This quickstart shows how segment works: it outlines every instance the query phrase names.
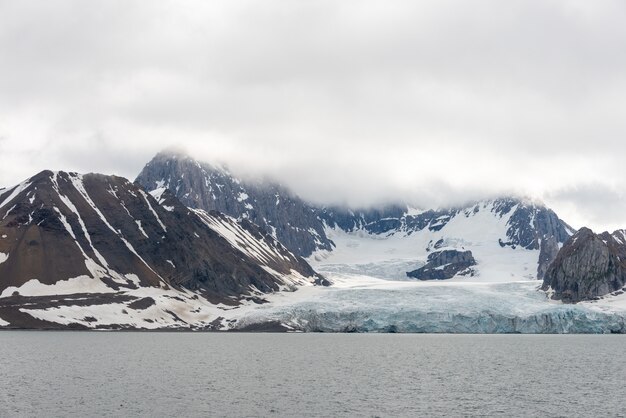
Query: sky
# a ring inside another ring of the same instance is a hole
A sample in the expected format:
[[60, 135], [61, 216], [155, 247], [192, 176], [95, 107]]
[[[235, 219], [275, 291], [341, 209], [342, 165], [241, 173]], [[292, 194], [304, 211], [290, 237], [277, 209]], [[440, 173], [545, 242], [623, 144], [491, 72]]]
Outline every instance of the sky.
[[544, 201], [574, 227], [589, 226], [598, 230], [626, 228], [626, 45], [626, 3], [621, 1], [544, 0], [406, 1], [162, 1], [0, 1], [0, 186], [10, 186], [44, 169], [115, 174], [133, 179], [152, 156], [164, 148], [177, 147], [202, 160], [226, 163], [236, 174], [273, 177], [309, 201], [366, 206], [403, 199], [422, 207], [444, 206], [505, 194], [521, 195]]

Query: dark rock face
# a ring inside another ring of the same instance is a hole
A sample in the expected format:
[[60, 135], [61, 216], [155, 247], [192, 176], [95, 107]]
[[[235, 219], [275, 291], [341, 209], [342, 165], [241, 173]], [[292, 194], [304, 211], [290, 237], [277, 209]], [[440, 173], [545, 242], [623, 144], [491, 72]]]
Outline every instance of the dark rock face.
[[[238, 298], [254, 289], [264, 293], [276, 291], [285, 284], [280, 275], [295, 271], [312, 281], [319, 278], [305, 261], [287, 251], [284, 247], [250, 223], [240, 225], [218, 213], [207, 214], [202, 218], [171, 196], [163, 206], [142, 189], [123, 178], [96, 174], [80, 175], [73, 173], [43, 171], [18, 187], [4, 191], [0, 196], [0, 254], [0, 293], [9, 286], [19, 287], [33, 278], [46, 285], [81, 276], [98, 278], [113, 290], [132, 289], [138, 286], [157, 287], [167, 286], [197, 290], [212, 301]], [[231, 222], [230, 229], [248, 231], [245, 238], [251, 247], [256, 245], [264, 249], [262, 262], [242, 246], [238, 248], [221, 235], [218, 227], [208, 227], [206, 218], [219, 226]], [[269, 273], [265, 267], [272, 269], [276, 274]]]
[[427, 264], [420, 268], [411, 272], [407, 272], [407, 276], [421, 280], [444, 280], [449, 279], [457, 275], [474, 275], [471, 266], [477, 265], [471, 251], [443, 250], [429, 254]]
[[622, 289], [626, 284], [626, 236], [623, 231], [617, 231], [612, 234], [605, 232], [601, 234], [594, 234], [589, 228], [583, 228], [567, 241], [545, 273], [542, 289], [554, 291], [552, 298], [574, 303], [580, 301], [594, 299]]
[[135, 181], [148, 191], [164, 188], [170, 189], [180, 201], [187, 206], [208, 211], [216, 210], [239, 219], [246, 219], [263, 228], [295, 254], [304, 257], [311, 255], [315, 250], [332, 250], [333, 243], [326, 237], [323, 224], [320, 220], [315, 209], [280, 185], [273, 183], [252, 183], [239, 180], [225, 169], [198, 162], [187, 156], [169, 153], [160, 153], [147, 164]]
[[391, 205], [377, 209], [351, 210], [339, 207], [330, 207], [319, 209], [319, 216], [327, 225], [338, 228], [344, 231], [350, 232], [358, 230], [364, 230], [373, 234], [383, 234], [392, 231], [398, 230], [403, 226], [402, 219], [406, 211], [406, 206], [398, 205]]
[[500, 213], [505, 214], [510, 212], [512, 205], [520, 203], [512, 215], [508, 222], [507, 241], [501, 243], [502, 245], [517, 246], [534, 250], [540, 249], [541, 241], [543, 237], [554, 237], [557, 243], [563, 243], [568, 239], [572, 232], [570, 227], [561, 220], [558, 217], [553, 211], [544, 207], [517, 201], [514, 199], [503, 199], [499, 201], [500, 209]]
[[559, 251], [559, 244], [556, 237], [552, 236], [548, 236], [541, 240], [538, 266], [537, 279], [542, 281], [544, 277], [547, 270], [550, 265], [555, 259]]

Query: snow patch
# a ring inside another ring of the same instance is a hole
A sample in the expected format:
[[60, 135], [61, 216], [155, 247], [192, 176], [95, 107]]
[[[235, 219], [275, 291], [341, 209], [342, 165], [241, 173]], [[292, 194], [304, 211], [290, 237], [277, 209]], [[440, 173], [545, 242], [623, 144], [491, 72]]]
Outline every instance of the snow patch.
[[162, 197], [163, 193], [167, 190], [165, 187], [161, 186], [159, 187], [157, 187], [157, 189], [150, 191], [149, 194], [153, 196], [158, 203], [161, 204], [163, 201]]
[[40, 282], [36, 279], [30, 280], [19, 287], [11, 286], [5, 289], [0, 296], [1, 297], [7, 297], [12, 296], [14, 292], [18, 292], [22, 296], [37, 296], [60, 295], [64, 295], [84, 293], [115, 293], [115, 290], [105, 285], [101, 280], [92, 278], [88, 276], [84, 275], [78, 277], [60, 281], [52, 285], [47, 285]]
[[0, 264], [1, 264], [7, 261], [9, 257], [9, 255], [8, 253], [4, 253], [0, 252]]
[[29, 180], [28, 180], [19, 184], [12, 189], [11, 194], [10, 192], [6, 198], [3, 197], [7, 194], [6, 193], [1, 196], [4, 198], [0, 204], [0, 209], [9, 203], [23, 191], [27, 189], [31, 184]]
[[149, 237], [145, 231], [142, 226], [142, 224], [140, 220], [135, 220], [136, 224], [137, 224], [138, 228], [143, 235], [146, 237], [144, 238], [149, 238]]
[[167, 233], [167, 228], [161, 220], [156, 212], [153, 208], [148, 199], [147, 195], [143, 190], [139, 190], [147, 205], [159, 224], [165, 233], [166, 231]]

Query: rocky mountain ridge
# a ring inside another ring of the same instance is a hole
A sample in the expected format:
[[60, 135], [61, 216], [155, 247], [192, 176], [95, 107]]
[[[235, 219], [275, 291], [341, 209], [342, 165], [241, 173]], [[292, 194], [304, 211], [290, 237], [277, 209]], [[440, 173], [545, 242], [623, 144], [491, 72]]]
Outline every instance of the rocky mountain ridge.
[[[354, 210], [338, 207], [321, 207], [308, 203], [278, 184], [270, 182], [250, 183], [236, 177], [226, 169], [199, 162], [188, 156], [174, 153], [163, 152], [154, 157], [144, 168], [136, 179], [146, 190], [155, 191], [169, 188], [185, 205], [206, 210], [218, 210], [238, 219], [247, 219], [259, 225], [284, 244], [289, 250], [303, 257], [315, 257], [321, 253], [331, 254], [336, 248], [336, 242], [330, 237], [334, 231], [358, 234], [366, 234], [372, 237], [408, 236], [426, 233], [435, 237], [432, 246], [439, 238], [445, 241], [449, 223], [458, 223], [458, 219], [464, 217], [471, 220], [481, 211], [488, 210], [494, 220], [507, 219], [506, 230], [494, 238], [501, 248], [536, 250], [540, 253], [533, 273], [540, 279], [555, 255], [555, 251], [574, 231], [551, 210], [543, 205], [529, 200], [509, 197], [467, 204], [462, 207], [431, 210], [417, 210], [402, 204], [390, 205], [376, 209]], [[416, 249], [416, 257], [422, 249]], [[454, 240], [464, 239], [457, 235]], [[494, 226], [484, 225], [488, 229]]]
[[[291, 253], [271, 237], [249, 222], [241, 222], [217, 212], [195, 212], [182, 204], [168, 192], [161, 193], [158, 200], [124, 178], [104, 175], [43, 171], [17, 186], [0, 193], [0, 318], [16, 326], [35, 323], [45, 328], [63, 321], [85, 327], [120, 327], [136, 325], [135, 315], [151, 327], [191, 326], [209, 327], [220, 316], [214, 306], [238, 304], [248, 299], [261, 301], [264, 294], [284, 290], [295, 290], [298, 286], [315, 283], [327, 284], [304, 260]], [[102, 318], [92, 314], [76, 318], [74, 311], [90, 312], [109, 309]], [[116, 322], [107, 321], [111, 312], [118, 312]], [[143, 316], [149, 308], [155, 312]]]
[[582, 228], [566, 242], [546, 271], [542, 288], [550, 293], [553, 299], [562, 300], [566, 302], [577, 302], [585, 300], [592, 300], [602, 296], [613, 294], [617, 295], [622, 293], [626, 284], [626, 231], [620, 230], [610, 233], [606, 232], [598, 234], [587, 228]]
[[323, 227], [314, 208], [307, 204], [288, 190], [276, 183], [255, 183], [245, 182], [233, 176], [226, 168], [215, 166], [197, 161], [190, 157], [176, 153], [159, 153], [144, 167], [135, 181], [148, 191], [170, 190], [185, 206], [209, 211], [215, 210], [239, 219], [246, 219], [263, 228], [295, 254], [306, 257], [317, 249], [332, 250], [332, 244], [326, 237]]

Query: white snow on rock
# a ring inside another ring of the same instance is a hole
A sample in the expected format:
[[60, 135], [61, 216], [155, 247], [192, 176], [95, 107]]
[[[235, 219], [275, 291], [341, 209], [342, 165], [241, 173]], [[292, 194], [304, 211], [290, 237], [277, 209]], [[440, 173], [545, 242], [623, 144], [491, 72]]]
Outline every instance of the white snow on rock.
[[[162, 201], [162, 197], [163, 193], [168, 189], [161, 185], [154, 190], [149, 192], [149, 194], [153, 196], [158, 203], [161, 204], [163, 200]], [[161, 183], [163, 182], [158, 182]]]
[[156, 212], [153, 208], [149, 200], [148, 199], [147, 194], [143, 190], [139, 190], [140, 193], [144, 199], [149, 209], [152, 213], [163, 230], [165, 232], [167, 232], [167, 228], [161, 220]]
[[25, 283], [19, 287], [11, 286], [5, 289], [0, 296], [1, 297], [8, 297], [13, 295], [16, 291], [22, 296], [36, 296], [59, 295], [67, 295], [81, 293], [114, 293], [115, 290], [105, 285], [101, 280], [92, 278], [84, 275], [78, 277], [60, 281], [52, 285], [47, 285], [40, 282], [36, 279], [32, 279]]
[[1, 264], [7, 261], [9, 257], [9, 255], [8, 253], [4, 253], [0, 252], [0, 264]]
[[284, 259], [284, 256], [266, 242], [255, 238], [251, 233], [243, 228], [234, 218], [222, 214], [224, 219], [211, 215], [204, 211], [200, 210], [193, 210], [204, 223], [223, 237], [235, 248], [257, 261], [264, 264], [269, 262], [272, 259]]
[[145, 231], [142, 226], [142, 224], [140, 220], [135, 220], [136, 224], [137, 224], [138, 228], [142, 234], [143, 234], [145, 238], [149, 238], [149, 237]]
[[6, 205], [12, 201], [15, 197], [23, 191], [30, 187], [31, 183], [27, 180], [19, 184], [12, 189], [10, 193], [5, 191], [4, 193], [0, 195], [0, 209]]
[[[478, 265], [474, 267], [478, 274], [478, 281], [501, 282], [526, 280], [536, 278], [539, 250], [527, 250], [523, 248], [500, 247], [499, 239], [506, 240], [507, 223], [514, 210], [501, 218], [492, 212], [492, 203], [481, 207], [478, 212], [473, 212], [468, 216], [462, 212], [451, 218], [440, 231], [432, 231], [428, 228], [410, 233], [398, 232], [391, 234], [371, 234], [363, 230], [347, 232], [340, 229], [326, 228], [326, 234], [337, 246], [332, 252], [318, 251], [307, 260], [315, 269], [321, 271], [360, 273], [381, 278], [404, 280], [408, 279], [405, 273], [424, 265], [429, 254], [436, 250], [432, 246], [442, 238], [443, 244], [439, 250], [452, 249], [460, 251], [471, 250]], [[468, 280], [465, 278], [454, 278], [453, 280]]]
[[[146, 298], [151, 298], [155, 303], [144, 309], [134, 309], [128, 306], [130, 303], [114, 303], [102, 305], [93, 305], [83, 306], [75, 305], [54, 307], [45, 309], [39, 309], [21, 308], [20, 311], [39, 319], [66, 325], [76, 323], [89, 327], [117, 325], [124, 327], [143, 329], [176, 328], [204, 328], [208, 326], [219, 318], [224, 318], [221, 326], [225, 329], [232, 327], [232, 322], [223, 322], [233, 318], [233, 307], [220, 304], [213, 304], [209, 302], [200, 295], [185, 289], [179, 290], [150, 287], [137, 288], [122, 292], [137, 299]], [[94, 317], [96, 321], [85, 319]]]

